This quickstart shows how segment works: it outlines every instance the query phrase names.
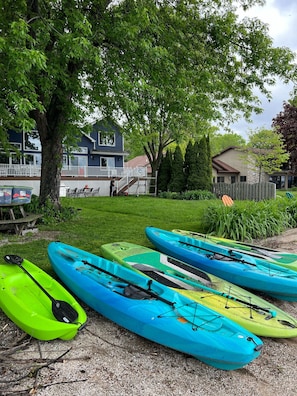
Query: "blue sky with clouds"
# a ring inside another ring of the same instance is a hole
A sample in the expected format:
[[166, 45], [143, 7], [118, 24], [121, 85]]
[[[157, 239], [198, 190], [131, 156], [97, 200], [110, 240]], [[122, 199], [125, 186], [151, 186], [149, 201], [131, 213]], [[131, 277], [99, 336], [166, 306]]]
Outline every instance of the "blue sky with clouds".
[[[265, 6], [261, 7], [254, 7], [246, 12], [246, 16], [258, 18], [268, 25], [270, 35], [273, 39], [274, 45], [280, 47], [284, 46], [289, 48], [297, 53], [297, 0], [267, 0]], [[236, 124], [232, 125], [232, 129], [237, 133], [241, 135], [246, 139], [248, 130], [264, 127], [267, 128], [271, 128], [272, 119], [283, 109], [283, 102], [290, 99], [290, 94], [293, 88], [293, 84], [286, 85], [280, 82], [271, 88], [272, 94], [272, 100], [269, 102], [265, 97], [259, 96], [262, 102], [262, 106], [264, 110], [262, 114], [252, 116], [252, 123], [248, 123], [244, 120], [239, 120]]]

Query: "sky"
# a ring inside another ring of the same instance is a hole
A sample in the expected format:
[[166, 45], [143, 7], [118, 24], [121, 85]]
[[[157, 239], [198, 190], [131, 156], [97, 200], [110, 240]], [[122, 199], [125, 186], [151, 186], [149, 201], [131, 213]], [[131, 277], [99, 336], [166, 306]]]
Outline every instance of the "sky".
[[[281, 47], [288, 47], [297, 54], [297, 0], [267, 0], [265, 6], [261, 7], [254, 7], [245, 13], [247, 17], [256, 17], [269, 26], [269, 34], [273, 40], [274, 46]], [[267, 98], [260, 96], [259, 97], [262, 102], [262, 106], [264, 110], [261, 114], [252, 116], [252, 123], [249, 123], [244, 120], [240, 120], [232, 126], [233, 131], [241, 135], [246, 139], [248, 136], [247, 131], [263, 127], [270, 129], [274, 117], [282, 111], [283, 107], [283, 102], [287, 101], [291, 98], [290, 94], [293, 88], [293, 84], [286, 85], [279, 81], [276, 85], [270, 88], [272, 93], [272, 100], [269, 102]]]

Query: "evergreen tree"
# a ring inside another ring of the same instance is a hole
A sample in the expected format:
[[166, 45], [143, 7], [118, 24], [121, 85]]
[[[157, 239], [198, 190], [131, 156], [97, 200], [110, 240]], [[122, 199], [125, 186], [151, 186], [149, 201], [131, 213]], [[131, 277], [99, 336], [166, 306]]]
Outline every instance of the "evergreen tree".
[[193, 151], [193, 147], [191, 139], [187, 144], [185, 152], [184, 166], [184, 170], [186, 182], [187, 184], [187, 181], [189, 174], [192, 161]]
[[209, 134], [206, 138], [207, 152], [207, 157], [208, 161], [207, 168], [207, 172], [208, 186], [206, 189], [211, 191], [212, 189], [212, 178], [213, 180], [212, 171], [212, 158], [210, 142]]
[[190, 141], [189, 143], [186, 152], [185, 158], [186, 184], [187, 190], [197, 190], [198, 188], [198, 179], [197, 158], [197, 145], [195, 144], [193, 145]]
[[162, 158], [158, 174], [157, 183], [157, 191], [159, 192], [164, 191], [168, 191], [168, 187], [171, 177], [172, 158], [172, 154], [170, 150], [167, 150], [166, 155], [162, 157]]
[[184, 164], [183, 157], [180, 146], [178, 145], [177, 145], [174, 153], [173, 158], [171, 170], [172, 170], [170, 183], [169, 184], [169, 190], [173, 192], [182, 192], [185, 188], [185, 177], [183, 167]]
[[209, 145], [205, 136], [201, 138], [199, 142], [197, 142], [198, 153], [197, 160], [198, 180], [199, 178], [198, 185], [198, 189], [203, 190], [210, 190], [211, 186], [211, 181], [209, 169], [210, 152]]

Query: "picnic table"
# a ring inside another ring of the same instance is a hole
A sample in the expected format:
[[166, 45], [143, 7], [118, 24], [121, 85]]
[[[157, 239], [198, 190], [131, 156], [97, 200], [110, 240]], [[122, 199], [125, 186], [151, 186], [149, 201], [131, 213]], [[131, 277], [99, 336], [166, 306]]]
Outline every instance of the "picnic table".
[[43, 216], [39, 214], [26, 213], [23, 203], [12, 203], [10, 204], [0, 204], [0, 231], [4, 231], [13, 230], [17, 234], [21, 235], [27, 230], [33, 230], [35, 226], [37, 220]]

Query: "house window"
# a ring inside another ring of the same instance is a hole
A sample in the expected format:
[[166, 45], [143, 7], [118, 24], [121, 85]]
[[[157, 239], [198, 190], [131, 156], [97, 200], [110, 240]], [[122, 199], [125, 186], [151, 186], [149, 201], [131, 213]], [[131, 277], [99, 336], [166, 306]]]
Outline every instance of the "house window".
[[[70, 152], [72, 153], [67, 155], [65, 152], [63, 155], [63, 168], [79, 167], [83, 166], [83, 167], [88, 165], [88, 151], [87, 147], [79, 147], [79, 148]], [[77, 154], [86, 154], [84, 155], [75, 155]]]
[[88, 154], [88, 148], [86, 147], [80, 147], [76, 149], [71, 151], [72, 154]]
[[246, 182], [247, 181], [247, 177], [245, 176], [240, 176], [240, 182]]
[[87, 166], [87, 157], [85, 156], [78, 156], [74, 155], [69, 157], [69, 165], [72, 166]]
[[101, 157], [100, 160], [100, 166], [103, 167], [107, 167], [111, 168], [115, 167], [115, 159], [112, 157]]
[[24, 155], [24, 164], [28, 165], [41, 166], [41, 154], [37, 153], [39, 154], [28, 154]]
[[34, 130], [29, 133], [24, 133], [24, 150], [29, 151], [40, 151], [41, 153], [41, 145], [38, 132], [35, 130]]
[[231, 176], [231, 184], [234, 184], [236, 180], [236, 178], [233, 174], [233, 176]]
[[224, 177], [222, 176], [218, 176], [217, 179], [217, 183], [224, 183]]
[[99, 145], [104, 146], [115, 146], [115, 133], [111, 132], [99, 132], [98, 141], [99, 139]]
[[10, 156], [8, 155], [4, 152], [0, 152], [0, 163], [3, 164], [9, 164]]
[[281, 175], [277, 176], [270, 176], [269, 181], [274, 183], [276, 184], [276, 188], [278, 189], [285, 188], [285, 177], [284, 175]]
[[10, 165], [15, 164], [19, 164], [21, 163], [21, 159], [20, 155], [16, 154], [18, 153], [16, 152], [21, 150], [21, 145], [17, 143], [11, 143], [11, 146], [14, 146], [16, 149], [16, 151], [14, 151], [10, 151], [10, 153], [8, 155], [6, 152], [2, 151], [0, 151], [0, 163], [3, 164], [8, 164]]
[[64, 154], [63, 157], [63, 167], [67, 167], [68, 165], [68, 156]]

